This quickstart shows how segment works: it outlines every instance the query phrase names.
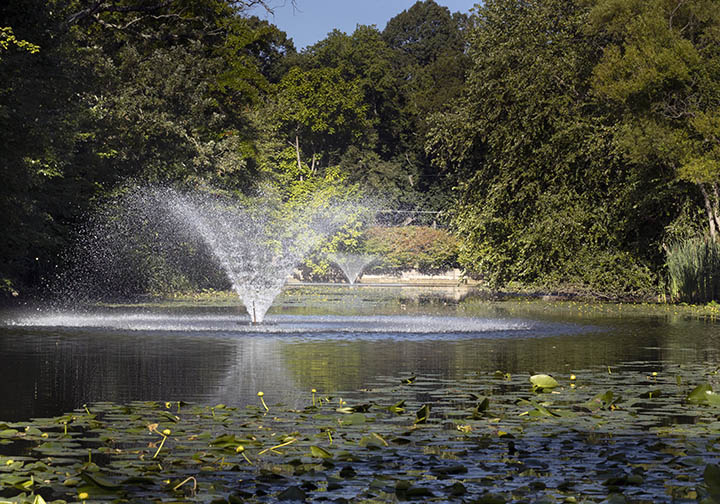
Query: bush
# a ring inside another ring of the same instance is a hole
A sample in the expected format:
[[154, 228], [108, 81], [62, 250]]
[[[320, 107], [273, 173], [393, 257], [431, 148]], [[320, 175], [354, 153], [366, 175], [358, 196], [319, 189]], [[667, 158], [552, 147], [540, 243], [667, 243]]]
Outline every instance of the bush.
[[381, 258], [379, 268], [396, 271], [415, 269], [423, 273], [434, 273], [452, 268], [457, 266], [458, 240], [446, 230], [423, 226], [404, 226], [400, 227], [374, 227], [367, 230], [365, 234], [365, 249], [367, 253], [376, 255]]
[[701, 303], [720, 300], [720, 244], [713, 240], [702, 237], [698, 237], [679, 242], [667, 249], [666, 265], [668, 272], [668, 283], [669, 293], [672, 300], [695, 303]]

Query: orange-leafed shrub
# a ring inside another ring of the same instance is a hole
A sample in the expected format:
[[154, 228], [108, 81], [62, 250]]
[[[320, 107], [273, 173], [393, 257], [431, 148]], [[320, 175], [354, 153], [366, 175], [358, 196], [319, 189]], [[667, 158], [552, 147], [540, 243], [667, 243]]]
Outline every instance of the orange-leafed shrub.
[[403, 270], [414, 269], [426, 273], [436, 272], [457, 266], [458, 240], [446, 230], [423, 226], [404, 226], [400, 227], [374, 227], [367, 230], [365, 234], [365, 247], [368, 253], [375, 254], [381, 258], [378, 265], [378, 269]]

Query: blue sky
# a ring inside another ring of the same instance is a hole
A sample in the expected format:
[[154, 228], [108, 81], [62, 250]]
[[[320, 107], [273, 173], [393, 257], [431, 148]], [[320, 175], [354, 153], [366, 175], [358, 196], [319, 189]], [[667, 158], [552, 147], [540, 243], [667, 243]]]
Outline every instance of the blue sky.
[[[290, 0], [268, 0], [274, 11], [274, 16], [267, 15], [262, 10], [254, 13], [274, 24], [287, 33], [294, 41], [296, 48], [300, 50], [324, 38], [334, 28], [349, 34], [355, 30], [356, 25], [376, 25], [381, 31], [391, 18], [412, 6], [416, 0], [296, 0], [297, 9], [293, 8]], [[453, 12], [459, 11], [467, 13], [479, 0], [435, 0], [438, 4], [446, 6]]]

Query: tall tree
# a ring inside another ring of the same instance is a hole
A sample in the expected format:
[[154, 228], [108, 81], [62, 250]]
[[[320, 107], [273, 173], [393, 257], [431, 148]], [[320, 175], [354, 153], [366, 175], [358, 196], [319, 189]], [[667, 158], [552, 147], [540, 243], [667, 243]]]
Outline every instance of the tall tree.
[[467, 16], [460, 13], [451, 13], [448, 8], [439, 5], [433, 0], [421, 0], [391, 19], [383, 31], [383, 37], [393, 52], [394, 70], [401, 94], [400, 116], [402, 127], [398, 129], [394, 150], [402, 152], [404, 160], [410, 166], [408, 170], [412, 175], [414, 189], [423, 195], [419, 203], [426, 209], [444, 210], [449, 204], [450, 188], [454, 182], [429, 162], [424, 150], [425, 138], [431, 125], [430, 116], [435, 113], [449, 111], [461, 96], [465, 85], [465, 78], [469, 63], [466, 51]]
[[295, 149], [298, 173], [303, 174], [303, 157], [308, 156], [308, 174], [313, 176], [321, 160], [325, 166], [338, 163], [337, 153], [352, 143], [360, 141], [365, 131], [369, 125], [361, 91], [355, 82], [345, 80], [338, 69], [330, 68], [313, 69], [304, 71], [296, 66], [287, 73], [278, 86], [276, 113], [281, 129]]
[[603, 39], [585, 33], [589, 10], [580, 2], [549, 0], [526, 2], [518, 0], [489, 0], [477, 10], [470, 36], [470, 53], [473, 63], [463, 104], [449, 113], [431, 117], [434, 124], [428, 138], [428, 149], [440, 165], [461, 173], [454, 224], [463, 241], [461, 260], [469, 271], [485, 276], [494, 285], [513, 281], [575, 285], [616, 292], [649, 289], [652, 283], [647, 269], [642, 265], [657, 234], [648, 234], [648, 221], [665, 218], [660, 208], [667, 192], [667, 180], [655, 173], [650, 177], [636, 166], [624, 164], [615, 151], [612, 130], [615, 119], [596, 101], [591, 88], [592, 71], [601, 55]]
[[629, 0], [595, 0], [590, 20], [590, 30], [607, 38], [609, 43], [604, 50], [602, 58], [593, 73], [593, 87], [599, 95], [618, 107], [624, 118], [621, 127], [617, 129], [617, 143], [631, 162], [657, 165], [676, 172], [678, 178], [696, 184], [702, 196], [710, 235], [716, 239], [720, 225], [720, 11], [716, 2], [709, 0], [651, 0], [640, 2]]

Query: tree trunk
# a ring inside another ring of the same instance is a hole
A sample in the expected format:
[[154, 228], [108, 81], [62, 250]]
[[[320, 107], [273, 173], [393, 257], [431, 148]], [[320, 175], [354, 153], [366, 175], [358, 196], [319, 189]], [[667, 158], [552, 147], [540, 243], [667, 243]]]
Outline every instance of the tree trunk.
[[296, 156], [299, 173], [302, 173], [302, 169], [301, 158], [299, 142], [299, 137], [296, 133], [295, 144]]
[[298, 172], [300, 175], [300, 181], [301, 183], [303, 178], [302, 175], [302, 162], [300, 159], [300, 137], [299, 137], [296, 132], [295, 137], [295, 156], [297, 157], [298, 167]]
[[[718, 212], [717, 210], [718, 206], [717, 197], [715, 202], [713, 202], [706, 188], [703, 184], [699, 184], [699, 186], [703, 195], [706, 212], [708, 218], [710, 235], [713, 240], [717, 240], [717, 231], [719, 220]], [[715, 193], [717, 196], [717, 191]]]

